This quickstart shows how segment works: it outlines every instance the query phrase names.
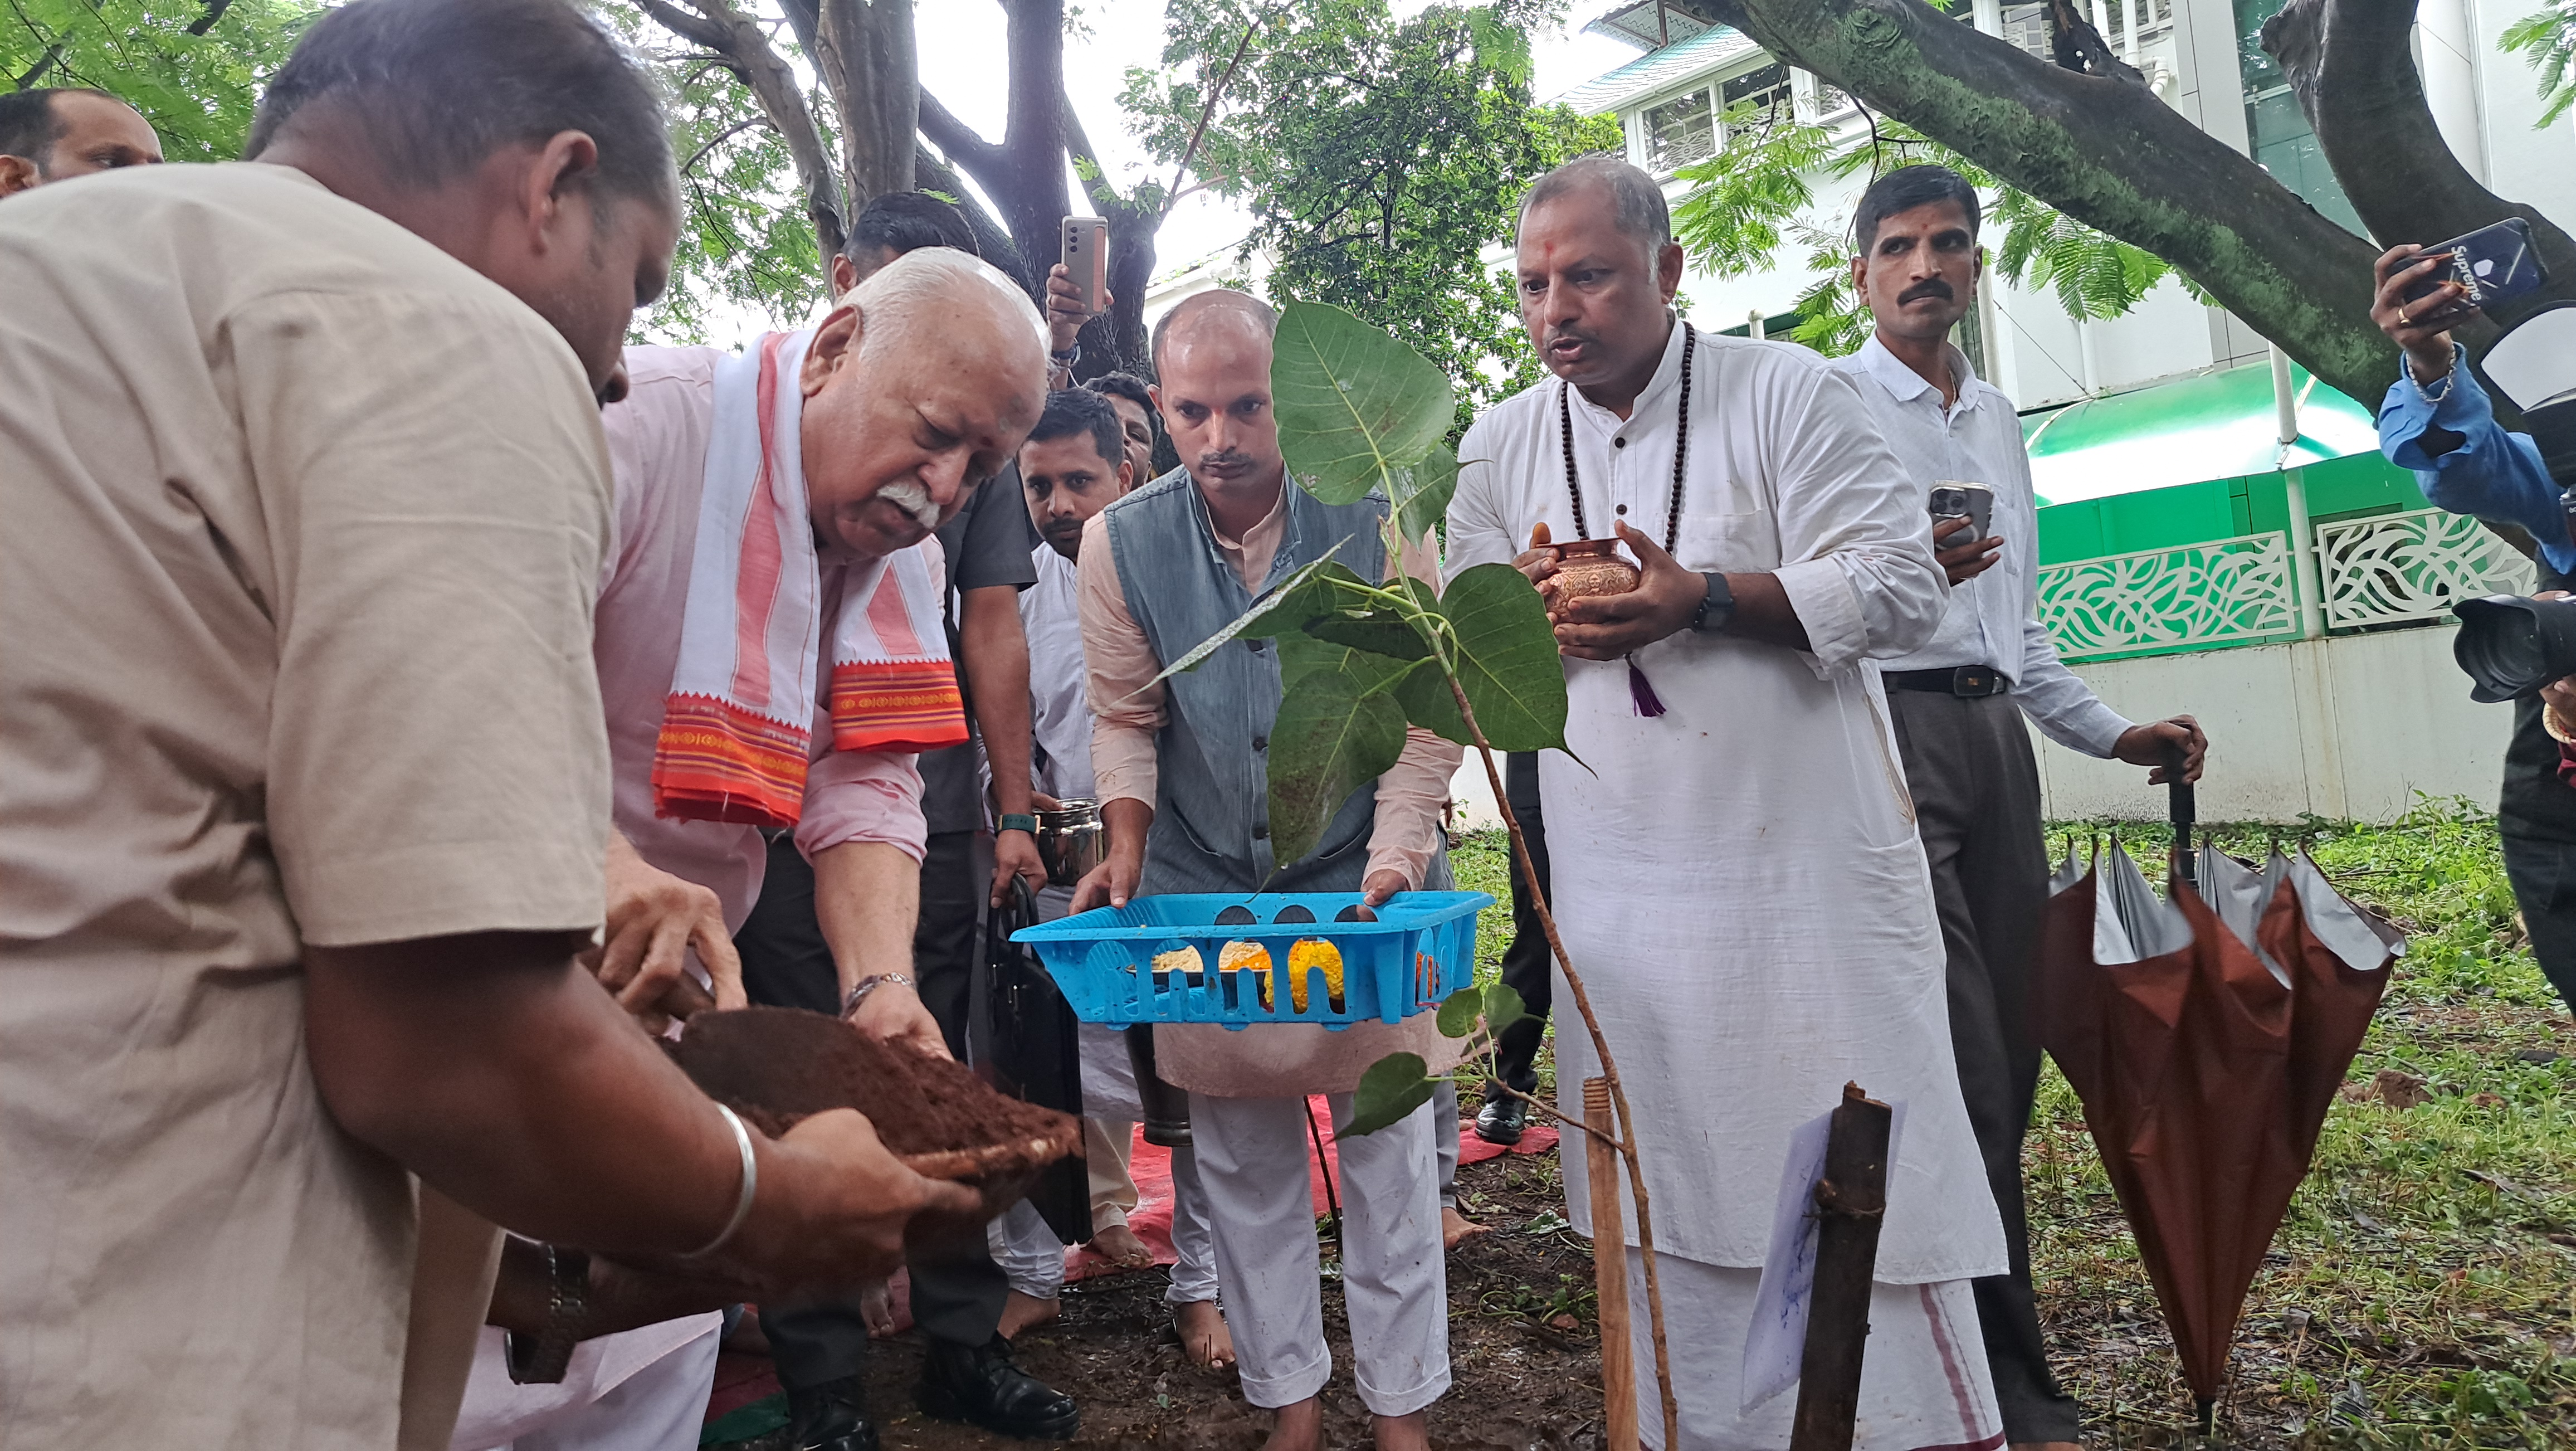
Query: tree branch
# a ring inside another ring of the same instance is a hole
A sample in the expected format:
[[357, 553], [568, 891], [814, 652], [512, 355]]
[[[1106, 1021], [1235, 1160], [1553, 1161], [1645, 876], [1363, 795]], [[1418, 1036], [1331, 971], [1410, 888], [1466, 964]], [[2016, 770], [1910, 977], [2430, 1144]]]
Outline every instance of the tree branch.
[[185, 28], [185, 34], [201, 37], [209, 33], [216, 24], [221, 20], [234, 0], [208, 0], [199, 17]]
[[722, 56], [743, 79], [765, 117], [786, 144], [804, 192], [807, 214], [816, 234], [820, 264], [825, 267], [847, 238], [840, 192], [816, 122], [795, 75], [760, 26], [725, 0], [690, 0], [694, 16], [665, 0], [634, 0], [645, 13], [688, 40]]
[[682, 9], [666, 0], [633, 0], [638, 8], [665, 28], [702, 49], [725, 56], [738, 70], [742, 63], [732, 52], [730, 35], [724, 27]]
[[1244, 57], [1264, 17], [1256, 14], [1227, 64], [1208, 91], [1200, 114], [1176, 168], [1174, 179], [1166, 189], [1166, 211], [1179, 192], [1182, 182], [1195, 158], [1205, 132], [1224, 92]]
[[988, 188], [1002, 185], [1008, 173], [1002, 146], [986, 141], [951, 113], [935, 96], [925, 90], [920, 93], [919, 130], [954, 165]]
[[706, 155], [723, 142], [748, 129], [766, 123], [766, 117], [757, 116], [747, 117], [722, 131], [697, 148], [678, 169], [682, 175], [688, 174]]
[[2369, 320], [2374, 248], [2321, 215], [2249, 159], [2192, 125], [2145, 88], [2063, 70], [1912, 0], [1671, 0], [1704, 20], [1736, 26], [1777, 57], [1816, 74], [1986, 166], [2001, 180], [2179, 267], [2228, 308], [2331, 385], [2356, 398], [2377, 398], [2397, 368], [2395, 349]]
[[[2532, 207], [2503, 200], [2478, 182], [2451, 151], [2431, 113], [2410, 45], [2416, 10], [2415, 0], [2293, 0], [2261, 28], [2262, 46], [2278, 61], [2316, 133], [2321, 148], [2363, 224], [2384, 243], [2436, 243], [2517, 214], [2527, 220], [2550, 280], [2541, 289], [2497, 307], [2494, 322], [2507, 325], [2541, 306], [2576, 295], [2576, 241]], [[2479, 352], [2494, 332], [2479, 327], [2466, 340]]]

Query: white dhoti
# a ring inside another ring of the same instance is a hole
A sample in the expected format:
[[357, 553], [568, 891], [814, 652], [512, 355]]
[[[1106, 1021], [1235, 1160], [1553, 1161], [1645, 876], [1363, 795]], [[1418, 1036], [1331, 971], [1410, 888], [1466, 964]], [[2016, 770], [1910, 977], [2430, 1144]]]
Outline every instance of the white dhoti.
[[[1287, 1097], [1229, 1098], [1193, 1092], [1190, 1103], [1197, 1160], [1213, 1220], [1216, 1258], [1247, 1401], [1265, 1409], [1289, 1405], [1319, 1394], [1332, 1369], [1324, 1332], [1304, 1099]], [[1431, 1115], [1428, 1104], [1398, 1124], [1365, 1136], [1338, 1138], [1342, 1279], [1361, 1399], [1374, 1414], [1397, 1417], [1425, 1408], [1449, 1388], [1446, 1285]], [[1336, 1135], [1352, 1114], [1352, 1094], [1329, 1095]]]
[[483, 1329], [452, 1451], [686, 1451], [697, 1446], [713, 1385], [723, 1316], [710, 1313], [593, 1338], [577, 1345], [561, 1383], [519, 1386], [508, 1378], [500, 1329]]
[[[1945, 1280], [1933, 1283], [1873, 1286], [1853, 1451], [1990, 1451], [2005, 1444], [1968, 1280]], [[1741, 1409], [1742, 1362], [1761, 1272], [1663, 1256], [1657, 1259], [1667, 1317], [1667, 1341], [1675, 1350], [1675, 1388], [1681, 1435], [1678, 1451], [1773, 1451], [1788, 1444], [1799, 1391], [1794, 1385], [1745, 1415]], [[1631, 1246], [1628, 1257], [1639, 1424], [1643, 1443], [1664, 1451], [1663, 1425], [1640, 1252]]]

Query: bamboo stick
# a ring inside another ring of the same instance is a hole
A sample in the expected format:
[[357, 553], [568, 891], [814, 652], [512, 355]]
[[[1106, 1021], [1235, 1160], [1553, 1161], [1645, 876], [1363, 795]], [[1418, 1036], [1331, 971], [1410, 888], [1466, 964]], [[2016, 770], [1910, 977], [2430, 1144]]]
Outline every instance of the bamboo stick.
[[1790, 1451], [1849, 1451], [1853, 1441], [1876, 1255], [1885, 1202], [1886, 1161], [1892, 1118], [1890, 1107], [1867, 1098], [1856, 1084], [1847, 1084], [1842, 1102], [1832, 1113], [1823, 1175], [1814, 1192], [1819, 1224], [1815, 1269]]
[[1605, 1425], [1604, 1451], [1638, 1451], [1639, 1433], [1626, 1261], [1626, 1239], [1617, 1150], [1606, 1139], [1613, 1132], [1614, 1111], [1606, 1078], [1592, 1077], [1583, 1083], [1584, 1116], [1595, 1132], [1584, 1137], [1593, 1236]]

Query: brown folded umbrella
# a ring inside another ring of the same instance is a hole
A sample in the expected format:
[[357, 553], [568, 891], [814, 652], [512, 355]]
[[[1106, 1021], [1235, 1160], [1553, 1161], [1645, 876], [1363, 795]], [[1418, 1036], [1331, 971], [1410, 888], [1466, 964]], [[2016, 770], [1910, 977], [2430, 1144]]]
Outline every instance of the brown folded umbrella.
[[2278, 855], [2262, 872], [2207, 848], [2195, 863], [2207, 897], [2178, 873], [2170, 900], [2160, 900], [2116, 842], [2090, 871], [2057, 889], [2048, 909], [2035, 1007], [2040, 1038], [2082, 1100], [2089, 1129], [2133, 1231], [2205, 1424], [2212, 1415], [2244, 1297], [2312, 1155], [2323, 1117], [2365, 1031], [2402, 942], [2393, 930], [2337, 895], [2311, 861]]

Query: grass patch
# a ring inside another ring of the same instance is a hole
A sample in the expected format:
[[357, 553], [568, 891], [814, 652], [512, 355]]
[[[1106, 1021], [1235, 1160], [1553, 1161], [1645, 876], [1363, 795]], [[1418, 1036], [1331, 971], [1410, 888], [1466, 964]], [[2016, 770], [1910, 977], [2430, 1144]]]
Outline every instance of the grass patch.
[[[2410, 942], [2267, 1261], [2248, 1298], [2219, 1422], [2222, 1441], [2252, 1447], [2576, 1447], [2576, 1027], [2531, 958], [2503, 872], [2493, 818], [2464, 802], [2431, 802], [2384, 828], [2312, 820], [2297, 828], [2212, 827], [2221, 847], [2257, 859], [2272, 843], [2308, 849], [2345, 894], [2390, 916]], [[2044, 1073], [2024, 1166], [2041, 1308], [2059, 1375], [2084, 1404], [2097, 1447], [2187, 1444], [2193, 1410], [2142, 1266], [2069, 1088], [2051, 1065]], [[1511, 933], [1503, 835], [1471, 835], [1452, 855], [1461, 885], [1498, 897], [1480, 925], [1479, 978], [1491, 978]], [[2052, 848], [2116, 833], [2154, 876], [2168, 837], [2160, 825], [2072, 823], [2051, 827]]]

